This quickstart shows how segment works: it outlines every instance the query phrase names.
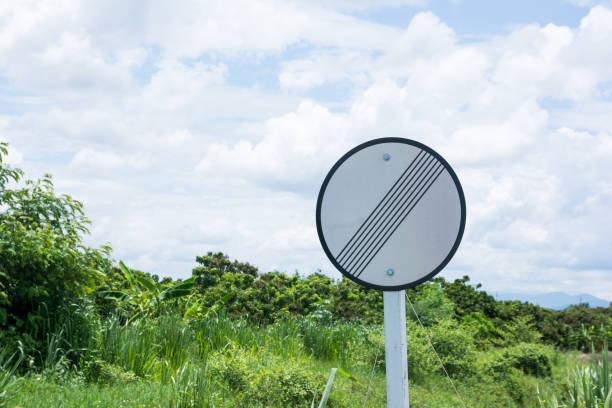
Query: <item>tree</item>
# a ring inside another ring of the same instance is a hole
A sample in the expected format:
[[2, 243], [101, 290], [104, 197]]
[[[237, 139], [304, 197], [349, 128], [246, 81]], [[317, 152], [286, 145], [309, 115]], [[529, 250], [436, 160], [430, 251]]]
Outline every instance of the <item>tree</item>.
[[[446, 296], [441, 287], [434, 283], [435, 284], [424, 284], [421, 292], [416, 298], [413, 304], [421, 322], [426, 326], [432, 326], [437, 322], [446, 319], [452, 318], [454, 315], [454, 305]], [[412, 319], [416, 321], [416, 318], [410, 307], [406, 314]]]
[[192, 273], [195, 281], [195, 288], [201, 292], [205, 292], [207, 288], [218, 285], [221, 282], [223, 275], [227, 273], [241, 275], [246, 275], [248, 281], [247, 286], [251, 285], [253, 281], [258, 275], [258, 271], [256, 267], [246, 263], [239, 262], [235, 260], [231, 262], [228, 256], [221, 252], [215, 253], [209, 252], [204, 256], [197, 256], [196, 261], [199, 265], [193, 269]]
[[[47, 174], [40, 180], [26, 180], [22, 183], [23, 171], [11, 167], [2, 160], [7, 154], [7, 143], [0, 143], [0, 329], [0, 336], [19, 337], [27, 333], [35, 338], [41, 336], [40, 330], [44, 318], [42, 308], [52, 313], [63, 303], [91, 291], [94, 285], [101, 280], [111, 264], [109, 257], [111, 248], [106, 246], [96, 249], [83, 245], [82, 236], [88, 233], [89, 221], [83, 213], [83, 204], [67, 195], [56, 195], [51, 176]], [[0, 338], [0, 343], [6, 340]]]
[[481, 284], [477, 284], [475, 287], [468, 284], [470, 279], [467, 275], [462, 278], [457, 279], [453, 282], [447, 282], [441, 277], [433, 279], [433, 281], [439, 283], [444, 290], [445, 295], [455, 306], [455, 314], [460, 319], [474, 312], [481, 312], [489, 318], [494, 318], [498, 316], [498, 303], [494, 297], [481, 290]]

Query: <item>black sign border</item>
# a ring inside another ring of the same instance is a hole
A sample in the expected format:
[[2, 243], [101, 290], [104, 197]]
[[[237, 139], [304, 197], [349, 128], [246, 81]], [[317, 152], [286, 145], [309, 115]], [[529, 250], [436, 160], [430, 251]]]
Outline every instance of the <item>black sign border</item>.
[[[431, 148], [419, 142], [410, 139], [394, 137], [387, 137], [370, 140], [355, 147], [342, 156], [334, 165], [326, 176], [320, 189], [317, 200], [316, 211], [316, 219], [317, 233], [321, 244], [325, 253], [334, 266], [345, 276], [355, 282], [368, 288], [385, 291], [397, 291], [414, 287], [432, 278], [440, 272], [450, 261], [458, 249], [464, 233], [466, 221], [466, 203], [464, 193], [460, 182], [456, 174], [448, 162], [439, 154]], [[384, 143], [402, 143], [411, 145], [424, 150], [434, 156], [444, 166], [451, 176], [455, 184], [460, 198], [461, 214], [460, 226], [457, 237], [453, 246], [448, 254], [442, 262], [431, 272], [422, 278], [404, 285], [385, 286], [372, 284], [355, 277], [342, 268], [333, 256], [327, 245], [323, 234], [321, 222], [321, 208], [324, 195], [328, 184], [337, 169], [351, 156], [365, 148], [375, 145]]]

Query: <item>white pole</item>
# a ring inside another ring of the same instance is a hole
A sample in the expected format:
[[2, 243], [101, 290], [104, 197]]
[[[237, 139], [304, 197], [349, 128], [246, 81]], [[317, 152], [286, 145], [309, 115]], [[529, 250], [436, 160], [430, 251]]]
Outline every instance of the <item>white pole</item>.
[[409, 408], [408, 372], [407, 359], [406, 327], [405, 304], [405, 290], [399, 291], [383, 291], [384, 307], [385, 351], [386, 376], [387, 384], [387, 408]]

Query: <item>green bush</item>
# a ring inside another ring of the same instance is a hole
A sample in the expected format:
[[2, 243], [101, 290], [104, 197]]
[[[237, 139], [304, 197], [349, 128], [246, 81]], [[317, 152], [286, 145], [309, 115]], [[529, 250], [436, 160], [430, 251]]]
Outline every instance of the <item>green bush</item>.
[[310, 404], [316, 391], [321, 389], [324, 385], [324, 380], [308, 370], [304, 369], [294, 360], [282, 360], [275, 356], [267, 355], [256, 355], [252, 352], [242, 350], [238, 348], [232, 348], [223, 354], [217, 354], [212, 360], [211, 368], [215, 376], [220, 379], [225, 386], [233, 392], [240, 406], [249, 407], [261, 406], [266, 407], [304, 407]]
[[486, 352], [479, 353], [475, 366], [477, 377], [483, 381], [498, 381], [507, 384], [508, 389], [513, 391], [513, 396], [517, 401], [525, 398], [525, 386], [521, 385], [523, 381], [525, 374], [537, 377], [550, 377], [552, 370], [551, 358], [554, 353], [548, 346], [526, 343], [521, 343], [515, 346], [498, 349], [493, 349]]
[[430, 335], [435, 348], [449, 375], [454, 378], [459, 377], [467, 377], [474, 374], [476, 358], [476, 349], [471, 331], [458, 323], [454, 320], [448, 319], [440, 322], [431, 328]]
[[[427, 327], [434, 325], [438, 321], [452, 318], [454, 315], [454, 305], [446, 296], [442, 288], [436, 284], [426, 284], [414, 300], [413, 304], [421, 322]], [[407, 315], [411, 320], [417, 321], [411, 308], [409, 307], [407, 311]]]
[[[471, 332], [451, 319], [446, 319], [427, 329], [431, 340], [447, 371], [451, 377], [455, 378], [472, 376], [475, 372], [476, 350]], [[412, 381], [422, 381], [432, 374], [445, 374], [422, 328], [416, 323], [412, 321], [407, 321], [407, 354], [410, 376]], [[370, 345], [367, 360], [369, 364], [373, 364], [376, 355], [378, 352], [378, 361], [382, 370], [384, 370], [385, 361], [384, 332], [381, 326], [380, 331], [370, 331], [367, 336]]]
[[551, 374], [551, 350], [547, 347], [539, 344], [527, 343], [521, 343], [519, 344], [505, 349], [502, 354], [502, 358], [506, 359], [511, 366], [520, 370], [524, 373], [538, 377], [549, 377]]
[[85, 372], [87, 381], [104, 385], [112, 385], [123, 384], [138, 381], [138, 377], [133, 372], [127, 371], [120, 367], [103, 361], [95, 360], [86, 364], [86, 372]]
[[324, 322], [313, 317], [300, 319], [300, 336], [304, 345], [305, 350], [318, 358], [332, 361], [334, 360], [338, 361], [344, 366], [351, 361], [352, 355], [351, 351], [360, 343], [364, 341], [366, 335], [361, 325], [356, 323], [340, 322], [336, 323], [332, 322]]
[[38, 181], [26, 180], [24, 184], [19, 184], [24, 173], [3, 163], [3, 156], [7, 154], [6, 144], [0, 142], [0, 331], [5, 332], [3, 340], [13, 342], [23, 339], [22, 343], [30, 354], [41, 347], [45, 334], [43, 329], [44, 317], [40, 306], [44, 304], [49, 312], [54, 313], [62, 304], [80, 297], [103, 279], [105, 271], [110, 268], [110, 247], [95, 249], [83, 245], [82, 236], [88, 233], [89, 220], [84, 216], [82, 204], [67, 195], [56, 195], [51, 176], [46, 175]]

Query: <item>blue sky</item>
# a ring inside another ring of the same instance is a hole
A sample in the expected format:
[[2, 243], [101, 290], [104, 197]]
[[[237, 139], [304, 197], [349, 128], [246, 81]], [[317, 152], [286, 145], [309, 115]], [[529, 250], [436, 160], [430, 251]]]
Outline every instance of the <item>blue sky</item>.
[[177, 277], [189, 276], [196, 255], [219, 250], [268, 270], [309, 273], [319, 269], [338, 278], [319, 246], [314, 223], [315, 196], [326, 172], [340, 155], [365, 140], [390, 135], [423, 141], [444, 155], [457, 171], [466, 192], [468, 221], [463, 245], [442, 275], [450, 279], [467, 274], [490, 291], [591, 293], [608, 299], [612, 298], [611, 219], [608, 215], [612, 202], [612, 102], [612, 3], [585, 0], [563, 1], [356, 0], [304, 1], [255, 0], [128, 3], [120, 1], [30, 1], [0, 5], [0, 139], [11, 143], [9, 162], [34, 176], [52, 172], [58, 189], [84, 202], [93, 223], [90, 245], [112, 244], [115, 258], [142, 270]]
[[[558, 25], [577, 26], [582, 18], [587, 14], [588, 9], [575, 3], [553, 0], [541, 0], [537, 1], [519, 0], [510, 2], [496, 0], [492, 1], [480, 0], [436, 0], [428, 2], [423, 8], [432, 12], [451, 27], [461, 36], [467, 39], [483, 35], [501, 35], [505, 34], [517, 25], [534, 24], [545, 25], [550, 23]], [[368, 20], [403, 28], [407, 26], [414, 15], [423, 9], [416, 7], [384, 7], [371, 11], [355, 14]]]

